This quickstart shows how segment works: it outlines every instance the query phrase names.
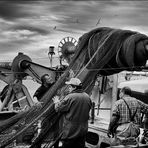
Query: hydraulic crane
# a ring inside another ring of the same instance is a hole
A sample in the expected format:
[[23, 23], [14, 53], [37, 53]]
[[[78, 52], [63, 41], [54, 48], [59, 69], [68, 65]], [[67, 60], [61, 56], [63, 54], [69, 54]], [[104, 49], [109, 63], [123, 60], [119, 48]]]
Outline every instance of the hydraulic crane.
[[[0, 75], [0, 79], [7, 83], [7, 87], [6, 91], [2, 97], [3, 97], [3, 101], [0, 107], [0, 111], [5, 110], [14, 110], [15, 104], [16, 103], [20, 110], [24, 108], [27, 104], [28, 107], [31, 107], [34, 103], [26, 87], [22, 84], [22, 80], [27, 76], [31, 76], [32, 78], [36, 80], [37, 83], [41, 83], [41, 81], [40, 79], [43, 74], [49, 74], [49, 75], [53, 80], [54, 82], [56, 79], [56, 70], [51, 68], [45, 67], [43, 66], [32, 62], [30, 58], [22, 53], [18, 53], [18, 54], [14, 59], [12, 63], [1, 63], [1, 69], [0, 67], [1, 72]], [[11, 105], [13, 104], [14, 106]]]

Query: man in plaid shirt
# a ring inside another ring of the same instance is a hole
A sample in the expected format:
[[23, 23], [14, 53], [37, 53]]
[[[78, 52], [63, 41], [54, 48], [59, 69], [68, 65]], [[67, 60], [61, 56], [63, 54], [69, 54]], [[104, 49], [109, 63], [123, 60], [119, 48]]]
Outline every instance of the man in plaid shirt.
[[133, 133], [122, 133], [126, 130], [127, 126], [127, 123], [130, 123], [131, 121], [131, 116], [133, 117], [133, 121], [132, 121], [136, 126], [137, 124], [137, 131], [136, 136], [134, 135], [133, 137], [138, 137], [140, 133], [138, 130], [139, 127], [141, 123], [141, 113], [148, 113], [148, 105], [140, 101], [133, 97], [131, 97], [131, 89], [128, 87], [123, 87], [120, 91], [119, 98], [120, 96], [120, 99], [116, 101], [113, 110], [112, 115], [109, 126], [107, 135], [109, 136], [107, 137], [114, 137], [115, 135], [116, 143], [115, 145], [119, 145], [121, 143], [117, 141], [119, 135], [126, 135], [125, 138], [132, 137], [132, 134]]

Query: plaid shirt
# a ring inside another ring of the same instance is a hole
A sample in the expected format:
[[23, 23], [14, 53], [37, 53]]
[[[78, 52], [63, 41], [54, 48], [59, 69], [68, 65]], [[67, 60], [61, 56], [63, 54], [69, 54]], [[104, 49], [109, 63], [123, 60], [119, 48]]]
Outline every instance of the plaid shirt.
[[137, 108], [137, 113], [135, 114], [134, 119], [135, 123], [139, 124], [140, 126], [141, 122], [141, 113], [148, 113], [148, 105], [140, 101], [135, 98], [128, 96], [124, 96], [124, 100], [122, 99], [119, 100], [115, 102], [115, 105], [113, 111], [113, 115], [116, 115], [120, 117], [117, 124], [121, 124], [125, 123], [130, 122], [130, 119], [129, 110], [127, 106], [124, 101], [125, 100], [129, 106], [129, 107], [131, 111], [132, 117], [136, 111]]

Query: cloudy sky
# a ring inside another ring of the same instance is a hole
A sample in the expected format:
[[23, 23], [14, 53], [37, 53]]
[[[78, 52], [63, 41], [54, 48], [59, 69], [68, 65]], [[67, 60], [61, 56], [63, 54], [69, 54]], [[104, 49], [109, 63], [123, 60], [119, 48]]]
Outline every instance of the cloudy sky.
[[[77, 40], [82, 34], [95, 28], [105, 26], [117, 28], [135, 30], [148, 35], [148, 1], [119, 1], [115, 0], [105, 1], [54, 1], [37, 0], [35, 1], [23, 0], [15, 1], [1, 0], [0, 3], [0, 61], [10, 61], [20, 52], [26, 54], [31, 57], [34, 62], [41, 64], [45, 66], [50, 66], [48, 56], [48, 52], [49, 46], [55, 46], [55, 50], [57, 51], [59, 42], [65, 37], [69, 36], [73, 37]], [[56, 54], [54, 60], [58, 59]]]

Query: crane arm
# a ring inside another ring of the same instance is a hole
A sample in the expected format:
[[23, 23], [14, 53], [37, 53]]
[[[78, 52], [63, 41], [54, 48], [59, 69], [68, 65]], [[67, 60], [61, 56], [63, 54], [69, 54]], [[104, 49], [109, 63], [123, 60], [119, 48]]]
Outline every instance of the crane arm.
[[14, 77], [17, 79], [22, 79], [26, 76], [30, 76], [34, 79], [39, 83], [41, 83], [41, 79], [40, 81], [41, 76], [45, 74], [49, 74], [49, 75], [53, 80], [54, 82], [56, 79], [56, 70], [51, 68], [46, 67], [33, 62], [32, 61], [29, 56], [22, 54], [24, 53], [19, 53], [18, 56], [15, 57], [12, 63], [12, 72], [14, 73]]
[[34, 79], [39, 83], [41, 83], [41, 80], [40, 79], [42, 75], [47, 74], [52, 78], [55, 83], [56, 77], [56, 70], [40, 65], [36, 63], [30, 62], [32, 61], [23, 60], [20, 64], [20, 68], [23, 69], [23, 72], [28, 75], [32, 77]]

